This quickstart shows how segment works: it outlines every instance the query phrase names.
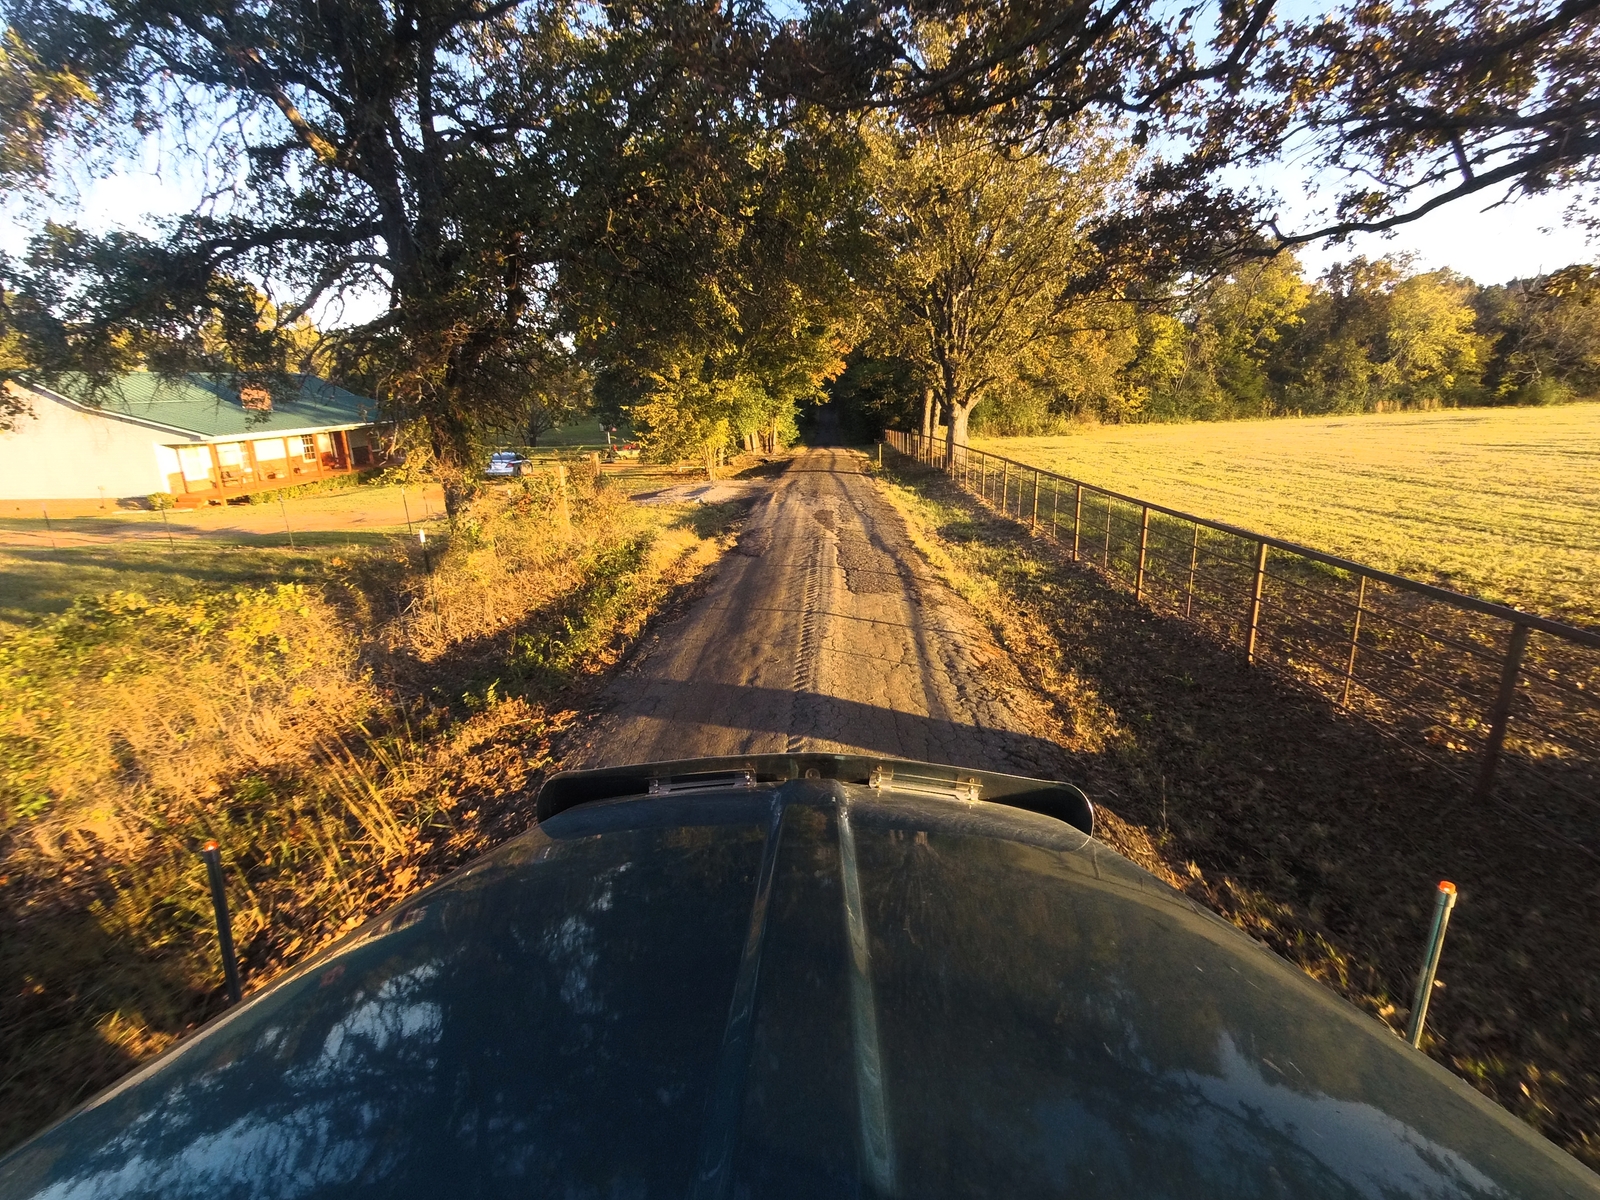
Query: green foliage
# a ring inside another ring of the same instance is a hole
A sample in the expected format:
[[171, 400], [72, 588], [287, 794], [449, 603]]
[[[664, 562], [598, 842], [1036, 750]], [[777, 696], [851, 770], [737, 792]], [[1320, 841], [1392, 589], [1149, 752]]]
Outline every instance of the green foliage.
[[850, 124], [762, 95], [750, 67], [753, 31], [732, 15], [709, 15], [705, 40], [688, 40], [656, 23], [682, 19], [683, 13], [652, 12], [616, 32], [575, 83], [581, 94], [568, 135], [578, 171], [570, 216], [573, 240], [585, 249], [564, 263], [565, 318], [577, 332], [578, 349], [595, 371], [597, 409], [607, 425], [629, 421], [654, 457], [709, 460], [750, 439], [772, 448], [792, 434], [797, 408], [822, 398], [822, 384], [840, 371], [853, 295], [852, 266], [862, 254], [859, 144]]
[[1059, 126], [1026, 147], [1007, 141], [989, 121], [942, 119], [918, 124], [886, 118], [868, 126], [869, 170], [876, 204], [883, 266], [875, 283], [877, 338], [885, 351], [912, 364], [948, 414], [956, 444], [965, 443], [969, 414], [982, 403], [1045, 389], [1073, 364], [1075, 334], [1103, 323], [1096, 311], [1105, 301], [1071, 285], [1094, 274], [1096, 252], [1086, 233], [1091, 220], [1110, 206], [1133, 161], [1129, 148], [1088, 125]]
[[842, 432], [851, 440], [877, 440], [886, 429], [914, 429], [920, 420], [921, 387], [916, 366], [905, 359], [877, 356], [866, 348], [858, 347], [847, 357], [844, 370], [826, 385], [829, 401], [839, 415]]
[[277, 504], [280, 498], [291, 499], [301, 496], [338, 493], [369, 485], [386, 483], [386, 471], [380, 468], [371, 468], [357, 472], [341, 475], [282, 488], [248, 492], [243, 498], [250, 505]]
[[[169, 700], [167, 678], [175, 667], [199, 687], [224, 675], [243, 694], [278, 691], [291, 701], [296, 681], [322, 667], [291, 652], [291, 633], [302, 643], [308, 600], [303, 586], [294, 584], [208, 593], [177, 600], [124, 591], [80, 599], [69, 611], [0, 643], [0, 815], [0, 827], [38, 815], [54, 802], [79, 803], [101, 799], [104, 782], [118, 773], [118, 762], [141, 747], [113, 737], [102, 719], [106, 702]], [[180, 743], [200, 731], [190, 724], [206, 718], [191, 705], [165, 706], [171, 725], [168, 735]], [[103, 701], [85, 693], [83, 683], [90, 682]]]
[[1417, 410], [1503, 403], [1560, 403], [1600, 392], [1600, 287], [1595, 267], [1577, 266], [1537, 279], [1482, 289], [1451, 271], [1411, 273], [1404, 260], [1358, 258], [1335, 266], [1314, 282], [1305, 281], [1292, 255], [1246, 264], [1170, 298], [1150, 297], [1118, 323], [1065, 335], [1041, 371], [1019, 370], [973, 418], [976, 432], [1004, 436], [1042, 435], [1063, 430], [1068, 422], [1192, 421], [1285, 415]]
[[97, 100], [94, 90], [69, 66], [47, 66], [12, 27], [0, 34], [0, 189], [44, 187], [48, 180], [52, 156], [60, 155], [59, 141], [82, 144], [84, 110], [93, 108]]
[[1473, 327], [1472, 284], [1448, 271], [1408, 275], [1401, 261], [1356, 259], [1330, 269], [1310, 296], [1300, 326], [1277, 365], [1283, 388], [1276, 411], [1327, 413], [1452, 406], [1478, 398], [1482, 340]]
[[1474, 299], [1478, 327], [1490, 343], [1484, 375], [1485, 388], [1492, 403], [1544, 404], [1600, 393], [1600, 268], [1585, 264], [1568, 267], [1545, 277], [1482, 289]]

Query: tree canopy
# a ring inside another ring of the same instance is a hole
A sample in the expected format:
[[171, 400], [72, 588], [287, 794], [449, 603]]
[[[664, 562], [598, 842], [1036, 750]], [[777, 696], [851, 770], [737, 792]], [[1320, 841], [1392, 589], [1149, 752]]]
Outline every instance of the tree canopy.
[[878, 336], [890, 353], [916, 365], [948, 416], [954, 446], [965, 443], [968, 416], [976, 403], [1047, 374], [1074, 329], [1095, 321], [1096, 300], [1073, 291], [1071, 282], [1088, 273], [1094, 249], [1086, 234], [1093, 218], [1108, 207], [1131, 162], [1127, 148], [1093, 130], [1062, 127], [1026, 150], [1007, 141], [985, 120], [944, 117], [919, 124], [884, 119], [869, 129], [870, 173], [884, 265], [874, 288]]
[[[458, 473], [477, 428], [512, 414], [552, 335], [543, 295], [557, 246], [554, 180], [539, 166], [574, 34], [569, 10], [555, 3], [464, 3], [425, 0], [389, 7], [352, 0], [214, 5], [198, 0], [96, 4], [27, 0], [9, 8], [10, 34], [47, 70], [68, 75], [87, 101], [76, 134], [110, 151], [153, 129], [204, 170], [213, 190], [200, 210], [166, 223], [158, 239], [50, 227], [36, 240], [17, 288], [26, 298], [12, 320], [34, 343], [42, 366], [108, 373], [137, 361], [209, 367], [269, 380], [286, 366], [286, 331], [308, 312], [373, 293], [384, 298], [376, 315], [342, 326], [330, 349], [346, 378], [364, 381], [422, 423], [441, 468]], [[197, 335], [206, 325], [219, 332], [205, 345]]]
[[[1464, 0], [1396, 5], [1355, 0], [1303, 15], [1281, 15], [1272, 0], [1235, 0], [1166, 6], [1118, 0], [814, 0], [780, 47], [785, 79], [832, 104], [885, 106], [916, 113], [995, 114], [1022, 134], [1089, 113], [1129, 123], [1136, 141], [1160, 143], [1164, 153], [1146, 165], [1143, 210], [1114, 227], [1125, 242], [1154, 243], [1190, 262], [1214, 262], [1220, 252], [1271, 251], [1354, 232], [1391, 229], [1463, 197], [1595, 187], [1600, 143], [1600, 4], [1592, 0]], [[1287, 154], [1342, 181], [1326, 212], [1302, 227], [1279, 228], [1274, 197], [1229, 185], [1223, 167], [1257, 167]]]
[[[212, 370], [257, 383], [306, 365], [378, 396], [415, 429], [456, 497], [484, 437], [521, 426], [579, 379], [607, 418], [630, 416], [653, 454], [705, 458], [791, 436], [796, 412], [865, 352], [899, 365], [851, 377], [933, 385], [958, 426], [982, 398], [1033, 411], [1220, 412], [1352, 396], [1358, 375], [1391, 400], [1460, 393], [1467, 379], [1506, 397], [1586, 385], [1585, 322], [1548, 283], [1487, 298], [1454, 280], [1305, 283], [1285, 264], [1244, 266], [1315, 238], [1392, 228], [1453, 199], [1596, 183], [1600, 0], [1460, 0], [1398, 7], [1354, 1], [1320, 15], [1280, 17], [1268, 0], [1154, 7], [1121, 0], [816, 0], [780, 15], [752, 0], [665, 0], [599, 7], [558, 0], [241, 0], [9, 0], [0, 50], [0, 190], [35, 197], [64, 160], [104, 172], [151, 137], [206, 181], [200, 205], [143, 233], [44, 225], [21, 262], [0, 262], [0, 373]], [[1271, 196], [1237, 184], [1239, 172], [1290, 155], [1342, 180], [1322, 221], [1283, 227]]]

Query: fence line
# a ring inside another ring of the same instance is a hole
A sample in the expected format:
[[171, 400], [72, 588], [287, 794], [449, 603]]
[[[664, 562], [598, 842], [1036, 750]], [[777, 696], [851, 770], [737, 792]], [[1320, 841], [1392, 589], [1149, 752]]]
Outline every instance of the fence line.
[[1242, 650], [1249, 662], [1286, 672], [1409, 746], [1464, 783], [1477, 803], [1496, 795], [1566, 839], [1594, 852], [1600, 849], [1589, 804], [1600, 798], [1600, 633], [1428, 584], [1298, 544], [1188, 513], [999, 456], [907, 432], [889, 431], [886, 445], [924, 466], [944, 471], [983, 503], [1060, 546], [1070, 557], [1130, 590], [1138, 602], [1190, 622]]

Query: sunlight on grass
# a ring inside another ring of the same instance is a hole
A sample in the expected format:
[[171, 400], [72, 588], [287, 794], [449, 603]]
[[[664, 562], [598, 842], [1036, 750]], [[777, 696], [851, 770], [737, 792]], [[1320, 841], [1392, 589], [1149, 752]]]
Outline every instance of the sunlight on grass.
[[222, 843], [241, 962], [250, 991], [399, 899], [530, 824], [532, 792], [560, 755], [556, 743], [587, 686], [619, 660], [655, 613], [723, 551], [740, 509], [638, 507], [580, 470], [568, 482], [570, 523], [561, 519], [552, 476], [544, 472], [483, 496], [440, 533], [429, 558], [403, 537], [295, 551], [181, 541], [176, 549], [130, 543], [6, 552], [0, 645], [0, 935], [6, 972], [0, 995], [0, 1149], [33, 1131], [216, 1012], [222, 999], [209, 899], [195, 848], [209, 837]]
[[1298, 542], [1385, 569], [1584, 624], [1600, 621], [1600, 403], [1564, 406], [1181, 425], [1112, 427], [1062, 437], [974, 439], [973, 446], [1137, 497]]

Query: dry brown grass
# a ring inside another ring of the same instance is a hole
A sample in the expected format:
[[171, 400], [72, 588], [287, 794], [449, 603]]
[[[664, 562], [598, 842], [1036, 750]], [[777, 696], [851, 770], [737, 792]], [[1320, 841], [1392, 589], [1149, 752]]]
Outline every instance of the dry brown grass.
[[0, 1003], [0, 1149], [31, 1132], [219, 1010], [222, 999], [210, 906], [195, 848], [208, 837], [222, 842], [246, 987], [258, 986], [378, 910], [527, 825], [529, 791], [555, 761], [555, 744], [587, 687], [628, 649], [648, 619], [722, 552], [736, 512], [641, 509], [583, 478], [573, 481], [571, 529], [558, 522], [549, 478], [535, 478], [476, 502], [424, 569], [418, 546], [401, 540], [331, 559], [330, 583], [124, 592], [84, 598], [71, 609], [0, 641], [0, 931], [6, 947]]

